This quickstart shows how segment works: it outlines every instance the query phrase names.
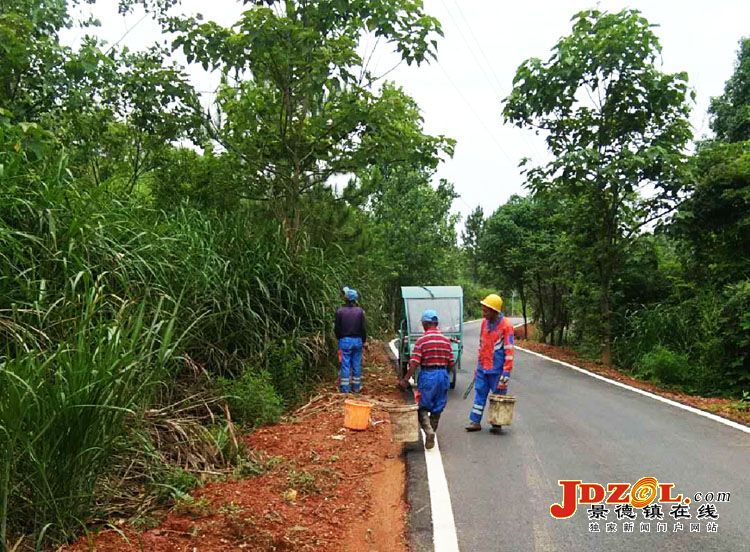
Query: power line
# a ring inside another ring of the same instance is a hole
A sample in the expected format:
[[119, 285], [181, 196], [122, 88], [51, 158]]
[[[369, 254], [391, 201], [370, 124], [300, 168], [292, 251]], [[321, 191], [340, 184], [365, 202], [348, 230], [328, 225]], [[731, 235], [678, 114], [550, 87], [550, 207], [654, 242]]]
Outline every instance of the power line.
[[[468, 30], [469, 34], [472, 38], [480, 54], [485, 61], [489, 74], [485, 69], [475, 54], [473, 49], [466, 38], [462, 30], [445, 1], [440, 0], [468, 50], [486, 81], [498, 98], [502, 98], [502, 84], [492, 68], [492, 66], [485, 54], [483, 49], [476, 38], [476, 33], [467, 19], [456, 0], [455, 5]], [[521, 138], [529, 149], [534, 151], [535, 154], [541, 157], [538, 147], [534, 144], [529, 142], [525, 135], [522, 133]], [[494, 85], [488, 75], [491, 74], [495, 82]]]
[[514, 162], [494, 135], [487, 126], [483, 119], [477, 114], [472, 105], [453, 81], [448, 73], [438, 59], [437, 64], [441, 69], [449, 82], [454, 88], [461, 98], [466, 104], [487, 133], [490, 138], [495, 142], [499, 149], [513, 166]]
[[130, 32], [134, 29], [143, 21], [147, 18], [149, 14], [147, 10], [144, 14], [134, 25], [127, 29], [125, 33], [114, 43], [109, 47], [105, 54], [107, 54], [115, 47], [127, 37]]
[[[470, 45], [457, 21], [455, 20], [451, 11], [448, 7], [444, 0], [440, 0], [459, 34], [471, 56], [474, 60], [482, 75], [494, 92], [498, 92], [495, 88], [496, 85], [491, 82], [486, 71], [475, 54], [472, 47]], [[469, 29], [471, 32], [471, 28], [469, 25]], [[498, 88], [501, 88], [498, 83]], [[481, 47], [480, 52], [481, 54]]]
[[457, 0], [456, 0], [455, 5], [458, 11], [466, 26], [470, 30], [469, 34], [472, 38], [478, 49], [497, 85], [499, 90], [502, 90], [502, 84], [494, 71], [490, 62], [486, 56], [483, 49], [476, 38], [476, 33], [474, 33], [472, 28], [470, 24], [464, 14]]

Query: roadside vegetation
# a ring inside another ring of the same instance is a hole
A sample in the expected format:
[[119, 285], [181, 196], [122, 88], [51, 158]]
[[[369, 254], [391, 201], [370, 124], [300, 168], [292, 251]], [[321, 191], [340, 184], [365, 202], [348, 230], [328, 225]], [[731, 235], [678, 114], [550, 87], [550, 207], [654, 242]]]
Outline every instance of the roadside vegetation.
[[[747, 408], [747, 391], [750, 386], [750, 231], [750, 39], [740, 39], [735, 69], [722, 95], [711, 100], [709, 114], [712, 137], [693, 136], [687, 118], [693, 102], [686, 73], [663, 73], [658, 66], [660, 48], [655, 29], [637, 12], [627, 10], [614, 14], [588, 10], [574, 17], [572, 31], [555, 45], [548, 60], [529, 59], [518, 68], [513, 90], [504, 103], [505, 122], [543, 132], [553, 159], [546, 166], [526, 167], [528, 196], [515, 196], [487, 217], [476, 211], [471, 244], [464, 250], [481, 284], [517, 291], [525, 309], [533, 313], [537, 339], [547, 344], [572, 346], [585, 356], [620, 368], [640, 378], [691, 393], [734, 398], [739, 408]], [[698, 141], [694, 153], [686, 147], [690, 140]]]
[[[94, 21], [83, 22], [89, 2], [69, 0], [18, 1], [0, 3], [0, 346], [0, 546], [44, 547], [75, 538], [90, 524], [125, 517], [148, 524], [150, 510], [170, 501], [196, 509], [186, 492], [207, 478], [264, 471], [255, 457], [243, 448], [236, 431], [275, 421], [284, 410], [302, 403], [314, 384], [335, 374], [332, 317], [343, 284], [358, 287], [373, 333], [390, 328], [400, 284], [454, 278], [457, 250], [451, 204], [455, 196], [451, 183], [430, 184], [440, 157], [452, 154], [452, 140], [424, 133], [418, 107], [402, 90], [370, 73], [357, 44], [364, 33], [378, 34], [382, 48], [395, 48], [408, 64], [433, 59], [440, 26], [413, 2], [246, 2], [246, 11], [234, 27], [226, 28], [191, 17], [173, 17], [172, 1], [121, 1], [122, 11], [145, 6], [165, 31], [146, 52], [99, 42]], [[174, 50], [193, 64], [214, 68], [223, 78], [210, 103], [202, 102], [183, 68], [169, 60]], [[60, 32], [70, 26], [90, 35], [72, 48], [61, 43]], [[333, 190], [327, 182], [338, 174], [350, 179], [343, 190]]]
[[[209, 478], [262, 474], [275, 462], [244, 449], [238, 431], [277, 421], [282, 413], [305, 402], [314, 384], [336, 375], [331, 318], [343, 284], [359, 289], [372, 333], [390, 331], [399, 323], [401, 285], [463, 284], [468, 316], [477, 316], [476, 301], [491, 290], [518, 297], [515, 315], [533, 315], [541, 341], [571, 345], [648, 378], [695, 392], [742, 397], [750, 382], [750, 299], [748, 230], [750, 159], [750, 41], [741, 42], [737, 70], [711, 108], [713, 136], [688, 155], [690, 93], [686, 74], [662, 74], [654, 65], [660, 47], [652, 30], [636, 12], [580, 14], [547, 63], [532, 59], [522, 65], [505, 107], [506, 122], [547, 132], [554, 161], [527, 171], [529, 196], [514, 198], [486, 218], [480, 208], [466, 220], [458, 247], [453, 184], [434, 179], [438, 163], [453, 153], [453, 139], [426, 134], [417, 103], [395, 84], [370, 71], [364, 42], [395, 50], [408, 65], [435, 59], [441, 24], [411, 0], [247, 0], [242, 17], [229, 28], [197, 17], [175, 15], [174, 0], [119, 0], [122, 11], [144, 7], [163, 29], [150, 48], [138, 52], [96, 39], [96, 22], [86, 18], [91, 0], [17, 0], [0, 3], [0, 373], [0, 548], [52, 548], [117, 517], [146, 525], [159, 504], [198, 512], [204, 505], [186, 493]], [[173, 55], [221, 75], [220, 84], [211, 94], [196, 90]], [[86, 37], [73, 46], [62, 44], [59, 34], [70, 27]], [[577, 103], [587, 86], [601, 102], [593, 106]], [[288, 474], [303, 489], [305, 473]]]

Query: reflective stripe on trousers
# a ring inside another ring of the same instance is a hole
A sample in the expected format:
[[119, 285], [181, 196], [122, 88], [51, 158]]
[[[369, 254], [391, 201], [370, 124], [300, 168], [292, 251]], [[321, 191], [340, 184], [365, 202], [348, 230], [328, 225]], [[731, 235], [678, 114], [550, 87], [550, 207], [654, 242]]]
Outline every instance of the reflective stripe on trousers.
[[342, 392], [349, 392], [350, 388], [350, 377], [351, 379], [351, 390], [354, 392], [359, 392], [361, 388], [361, 364], [363, 343], [361, 337], [344, 337], [339, 340], [340, 365], [339, 380], [339, 390]]

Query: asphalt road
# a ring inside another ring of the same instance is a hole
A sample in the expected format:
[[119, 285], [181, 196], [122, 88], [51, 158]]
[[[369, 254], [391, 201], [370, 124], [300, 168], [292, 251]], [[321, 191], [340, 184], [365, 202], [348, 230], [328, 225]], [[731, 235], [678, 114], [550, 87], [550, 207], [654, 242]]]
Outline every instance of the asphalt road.
[[[462, 395], [471, 378], [476, 361], [479, 324], [470, 322], [465, 329], [463, 368], [459, 373], [456, 389], [451, 391], [438, 436], [451, 498], [460, 550], [476, 552], [484, 551], [621, 550], [647, 549], [664, 551], [707, 550], [734, 551], [750, 550], [750, 435], [703, 417], [614, 386], [518, 350], [509, 393], [517, 397], [514, 423], [497, 436], [488, 432], [468, 433], [464, 430], [474, 393], [462, 401]], [[633, 483], [646, 475], [675, 485], [675, 490], [693, 498], [696, 492], [731, 492], [729, 504], [715, 502], [717, 532], [707, 533], [709, 519], [697, 520], [699, 503], [690, 504], [691, 519], [682, 520], [684, 530], [675, 532], [668, 505], [662, 509], [668, 532], [658, 532], [657, 521], [650, 521], [650, 533], [642, 532], [643, 512], [639, 511], [632, 534], [624, 532], [624, 520], [618, 520], [613, 506], [608, 506], [607, 521], [600, 521], [600, 533], [590, 532], [587, 507], [582, 505], [571, 519], [557, 520], [550, 516], [549, 507], [563, 498], [558, 480], [567, 479], [604, 484], [618, 482]], [[616, 524], [616, 533], [605, 532], [607, 522]], [[690, 523], [699, 523], [700, 532], [690, 532]]]

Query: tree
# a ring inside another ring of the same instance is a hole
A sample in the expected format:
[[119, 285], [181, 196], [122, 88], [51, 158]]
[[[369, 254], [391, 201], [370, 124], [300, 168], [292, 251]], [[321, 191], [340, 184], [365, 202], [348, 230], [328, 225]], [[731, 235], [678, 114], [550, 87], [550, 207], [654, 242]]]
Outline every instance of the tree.
[[750, 141], [733, 143], [712, 143], [699, 151], [694, 160], [696, 179], [691, 195], [681, 206], [675, 218], [672, 229], [677, 236], [686, 240], [690, 255], [686, 255], [686, 263], [690, 268], [691, 278], [703, 285], [715, 285], [750, 278]]
[[[558, 41], [548, 62], [533, 58], [525, 61], [517, 71], [512, 92], [505, 101], [504, 119], [516, 125], [544, 132], [554, 160], [544, 166], [528, 170], [530, 187], [535, 191], [550, 191], [564, 198], [569, 209], [570, 235], [582, 268], [593, 286], [600, 324], [598, 331], [604, 361], [609, 363], [611, 356], [613, 299], [612, 286], [623, 259], [624, 247], [643, 225], [662, 216], [672, 208], [683, 188], [684, 148], [690, 136], [687, 77], [684, 73], [665, 74], [653, 66], [661, 47], [650, 23], [633, 9], [613, 14], [589, 9], [575, 15], [572, 33]], [[648, 196], [640, 194], [644, 188], [651, 190]]]
[[[11, 114], [13, 122], [39, 123], [53, 131], [69, 152], [71, 168], [76, 176], [86, 173], [96, 185], [116, 174], [124, 181], [126, 190], [132, 190], [139, 178], [159, 165], [163, 153], [170, 143], [189, 136], [198, 142], [196, 116], [197, 97], [184, 72], [175, 64], [167, 64], [165, 50], [155, 46], [140, 52], [107, 48], [94, 37], [86, 36], [77, 50], [60, 45], [58, 31], [74, 24], [68, 7], [94, 0], [47, 0], [32, 2], [20, 0], [0, 5], [0, 37], [5, 55], [0, 60], [0, 104]], [[122, 0], [119, 7], [124, 11], [136, 4], [144, 4], [145, 9], [163, 11], [173, 0]]]
[[676, 235], [686, 240], [691, 253], [686, 259], [692, 278], [704, 285], [724, 284], [750, 278], [750, 177], [750, 38], [741, 40], [734, 74], [727, 80], [723, 95], [711, 99], [709, 111], [715, 139], [703, 141], [693, 159], [695, 179], [689, 198], [680, 207], [672, 227]]
[[734, 142], [750, 140], [750, 38], [743, 38], [740, 43], [735, 71], [725, 85], [724, 94], [718, 97], [712, 98], [709, 109], [709, 114], [711, 118], [711, 127], [715, 134], [717, 140], [725, 142]]
[[57, 100], [61, 107], [46, 114], [46, 125], [53, 128], [72, 153], [71, 165], [77, 175], [86, 175], [97, 185], [115, 176], [126, 191], [131, 193], [140, 179], [165, 163], [172, 144], [182, 139], [190, 138], [197, 143], [203, 143], [202, 122], [198, 115], [198, 98], [184, 71], [175, 64], [166, 62], [167, 53], [164, 49], [154, 46], [140, 52], [110, 50], [107, 54], [95, 39], [87, 38], [79, 51], [69, 56], [63, 68], [70, 82], [65, 96]]
[[[76, 82], [66, 70], [66, 63], [77, 55], [73, 50], [60, 44], [58, 35], [62, 29], [72, 27], [75, 23], [69, 8], [82, 4], [92, 4], [97, 0], [13, 0], [0, 2], [0, 42], [3, 54], [0, 58], [0, 105], [12, 113], [16, 121], [36, 121], [40, 115], [59, 107], [61, 99]], [[155, 13], [162, 13], [178, 0], [119, 0], [118, 4], [121, 12], [129, 11], [136, 3]], [[96, 25], [95, 21], [81, 22], [82, 27]]]
[[290, 236], [295, 234], [301, 223], [300, 197], [327, 182], [332, 175], [354, 173], [388, 152], [396, 158], [402, 150], [419, 154], [434, 164], [446, 141], [415, 132], [417, 118], [404, 116], [414, 103], [395, 87], [386, 86], [377, 94], [371, 86], [376, 80], [357, 50], [360, 37], [368, 32], [393, 45], [406, 63], [422, 63], [435, 55], [435, 37], [441, 33], [438, 21], [423, 12], [421, 2], [372, 0], [306, 2], [302, 0], [250, 0], [248, 9], [231, 29], [212, 23], [200, 23], [196, 18], [170, 19], [170, 30], [179, 33], [173, 45], [184, 52], [188, 60], [221, 71], [224, 79], [216, 97], [217, 117], [207, 119], [212, 135], [243, 168], [238, 188], [244, 197], [267, 203], [270, 212], [284, 222]]
[[527, 337], [527, 304], [532, 304], [536, 324], [543, 342], [550, 336], [553, 342], [562, 343], [564, 328], [568, 325], [569, 317], [566, 302], [571, 280], [565, 261], [567, 257], [566, 241], [561, 229], [559, 203], [544, 194], [528, 197], [513, 196], [487, 219], [479, 246], [480, 259], [488, 268], [494, 285], [507, 290], [517, 290], [520, 296], [524, 321], [524, 332]]
[[479, 266], [478, 249], [481, 238], [484, 221], [484, 215], [481, 206], [477, 206], [467, 218], [464, 230], [462, 233], [462, 239], [463, 247], [469, 257], [472, 277], [475, 283], [479, 281], [478, 264]]
[[369, 254], [378, 259], [381, 278], [385, 291], [384, 295], [389, 305], [389, 311], [394, 317], [394, 326], [400, 309], [400, 287], [404, 285], [424, 285], [437, 282], [442, 283], [453, 280], [456, 276], [456, 236], [455, 232], [456, 216], [450, 213], [453, 200], [457, 197], [451, 184], [442, 179], [435, 188], [430, 183], [428, 174], [415, 171], [405, 172], [400, 170], [384, 173], [380, 168], [374, 168], [362, 178], [364, 188], [373, 190], [365, 207], [372, 224], [373, 243]]

